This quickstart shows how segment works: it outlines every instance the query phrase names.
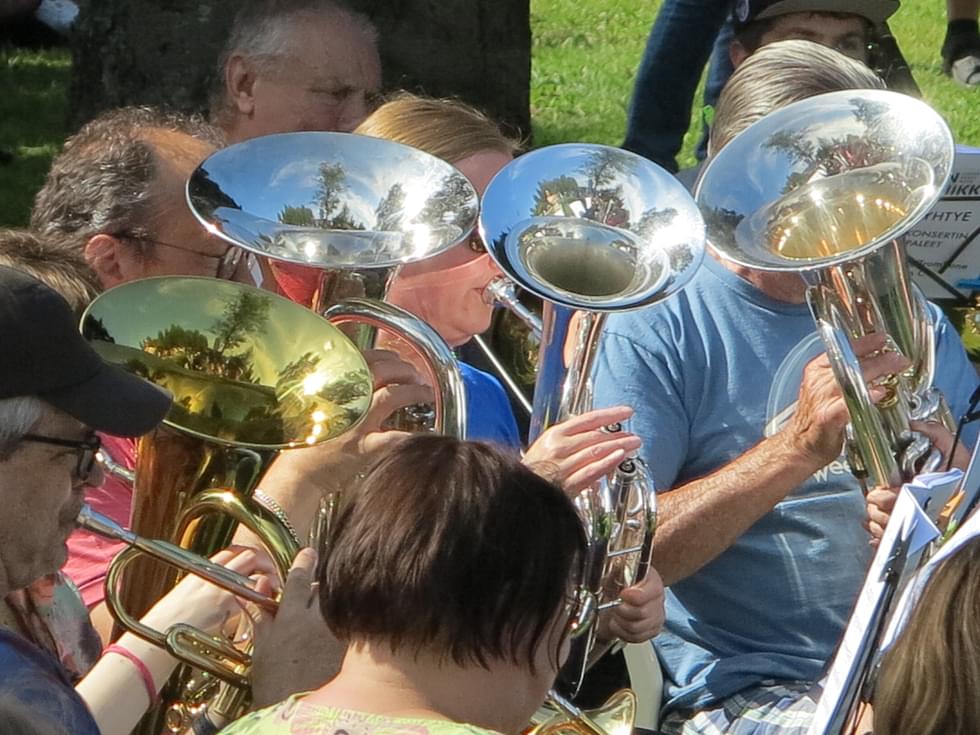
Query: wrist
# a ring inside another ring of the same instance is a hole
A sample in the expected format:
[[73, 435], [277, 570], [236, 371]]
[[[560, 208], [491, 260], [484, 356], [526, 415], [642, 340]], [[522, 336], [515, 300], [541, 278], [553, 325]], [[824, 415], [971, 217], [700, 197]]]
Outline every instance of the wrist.
[[839, 456], [840, 449], [830, 458], [822, 456], [828, 452], [823, 452], [809, 441], [790, 424], [766, 440], [772, 443], [776, 453], [774, 458], [789, 467], [797, 467], [803, 473], [808, 476], [820, 470]]

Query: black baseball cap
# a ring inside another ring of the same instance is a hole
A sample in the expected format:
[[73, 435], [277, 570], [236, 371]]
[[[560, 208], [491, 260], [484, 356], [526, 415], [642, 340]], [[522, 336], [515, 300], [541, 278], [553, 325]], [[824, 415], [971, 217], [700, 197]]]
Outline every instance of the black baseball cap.
[[80, 334], [77, 319], [71, 307], [59, 294], [34, 278], [13, 268], [0, 267], [0, 399], [24, 396], [36, 396], [97, 431], [124, 437], [143, 435], [160, 423], [170, 408], [172, 398], [167, 391], [104, 361]]
[[733, 10], [733, 19], [736, 30], [754, 21], [772, 18], [792, 13], [845, 13], [863, 17], [876, 26], [884, 22], [899, 9], [898, 0], [737, 0]]

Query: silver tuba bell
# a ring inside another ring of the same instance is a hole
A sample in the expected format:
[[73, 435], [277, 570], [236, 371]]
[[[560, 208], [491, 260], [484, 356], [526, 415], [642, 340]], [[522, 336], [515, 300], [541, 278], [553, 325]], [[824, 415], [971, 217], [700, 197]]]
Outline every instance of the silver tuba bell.
[[[710, 246], [722, 257], [746, 267], [766, 271], [800, 273], [807, 285], [807, 299], [846, 402], [851, 418], [845, 447], [852, 471], [863, 485], [896, 486], [921, 471], [935, 470], [943, 459], [927, 440], [910, 429], [909, 420], [937, 420], [954, 430], [953, 419], [942, 395], [932, 386], [935, 363], [935, 326], [922, 293], [910, 281], [903, 245], [898, 241], [939, 199], [950, 174], [955, 151], [951, 132], [940, 116], [923, 102], [899, 93], [874, 90], [833, 92], [797, 102], [771, 113], [742, 132], [707, 163], [694, 194], [704, 214]], [[849, 340], [872, 333], [885, 333], [891, 349], [901, 352], [913, 365], [904, 373], [883, 380], [888, 395], [875, 406]]]
[[452, 352], [435, 330], [405, 310], [384, 302], [391, 281], [400, 266], [436, 255], [463, 241], [475, 226], [479, 200], [470, 182], [450, 164], [416, 149], [390, 141], [345, 133], [297, 132], [255, 138], [221, 149], [202, 163], [188, 181], [187, 195], [190, 208], [209, 231], [265, 260], [277, 274], [299, 270], [303, 304], [349, 330], [351, 322], [361, 325], [350, 334], [362, 349], [373, 347], [377, 328], [383, 328], [399, 337], [421, 356], [436, 394], [435, 431], [465, 437], [466, 411], [462, 380]]
[[[544, 299], [544, 312], [530, 441], [554, 423], [592, 409], [591, 371], [606, 313], [643, 308], [666, 298], [686, 284], [702, 261], [705, 229], [697, 207], [682, 185], [663, 169], [634, 154], [606, 146], [571, 144], [541, 148], [520, 157], [497, 173], [484, 194], [479, 229], [490, 255], [512, 282]], [[576, 501], [590, 541], [585, 583], [601, 609], [618, 604], [618, 590], [642, 578], [649, 564], [656, 521], [656, 497], [641, 460], [629, 457], [606, 479], [581, 494]], [[577, 692], [594, 645], [595, 630], [577, 637], [560, 678], [572, 693]]]

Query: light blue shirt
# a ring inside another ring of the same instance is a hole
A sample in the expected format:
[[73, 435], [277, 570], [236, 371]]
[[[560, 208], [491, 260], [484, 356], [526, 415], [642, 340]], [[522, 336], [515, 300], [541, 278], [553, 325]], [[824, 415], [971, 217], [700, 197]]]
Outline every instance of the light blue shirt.
[[[609, 318], [595, 375], [596, 406], [629, 404], [637, 411], [630, 428], [644, 440], [642, 452], [658, 488], [667, 490], [708, 474], [728, 464], [782, 426], [793, 413], [805, 364], [822, 351], [808, 307], [773, 300], [708, 256], [688, 288], [655, 307]], [[870, 560], [869, 534], [862, 528], [866, 502], [842, 458], [817, 473], [750, 528], [729, 549], [693, 575], [671, 586], [666, 593], [667, 623], [654, 643], [665, 672], [665, 708], [701, 708], [766, 679], [816, 681], [839, 641]], [[934, 306], [937, 319], [937, 383], [959, 419], [978, 379], [953, 328]], [[977, 431], [970, 425], [964, 439], [972, 443]]]

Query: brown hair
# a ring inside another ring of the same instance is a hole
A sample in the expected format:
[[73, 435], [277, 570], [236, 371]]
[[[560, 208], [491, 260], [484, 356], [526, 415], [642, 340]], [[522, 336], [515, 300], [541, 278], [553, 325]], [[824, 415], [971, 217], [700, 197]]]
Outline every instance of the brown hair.
[[[773, 27], [777, 21], [786, 14], [771, 17], [753, 20], [740, 27], [736, 28], [732, 41], [739, 44], [749, 55], [753, 54], [762, 47], [762, 39]], [[870, 43], [873, 31], [873, 25], [867, 18], [855, 13], [820, 11], [811, 12], [799, 11], [793, 15], [800, 14], [819, 18], [824, 17], [845, 20], [857, 17], [863, 21], [866, 42]]]
[[533, 666], [535, 650], [549, 634], [573, 584], [577, 583], [585, 550], [584, 530], [571, 502], [557, 486], [540, 477], [515, 459], [483, 444], [434, 435], [416, 435], [401, 442], [369, 469], [360, 487], [338, 517], [321, 577], [320, 605], [328, 626], [340, 640], [370, 640], [389, 645], [392, 651], [427, 652], [463, 665], [475, 663], [485, 667], [494, 659]]
[[41, 281], [64, 297], [76, 312], [82, 312], [100, 291], [98, 279], [78, 251], [52, 237], [41, 237], [27, 230], [0, 230], [0, 265], [12, 267], [25, 272]]
[[31, 228], [42, 235], [55, 235], [63, 237], [80, 251], [91, 237], [97, 234], [126, 233], [136, 240], [154, 237], [146, 226], [154, 214], [153, 182], [161, 164], [159, 156], [162, 152], [170, 160], [182, 155], [172, 142], [164, 140], [159, 133], [181, 133], [219, 148], [223, 143], [222, 134], [199, 117], [161, 111], [148, 107], [127, 107], [106, 112], [88, 123], [66, 141], [63, 149], [55, 158], [43, 186], [35, 198], [31, 216]]
[[353, 131], [359, 134], [386, 139], [412, 146], [448, 162], [454, 163], [483, 151], [498, 151], [513, 155], [521, 148], [521, 142], [504, 134], [496, 123], [479, 110], [457, 100], [427, 98], [408, 93], [400, 93], [385, 102]]
[[768, 44], [746, 59], [735, 71], [720, 95], [711, 129], [708, 154], [716, 154], [740, 132], [770, 113], [792, 103], [821, 94], [848, 89], [884, 89], [884, 82], [866, 66], [822, 45], [802, 40], [788, 40]]
[[874, 730], [887, 735], [973, 735], [980, 732], [980, 697], [977, 690], [980, 685], [980, 537], [970, 541], [940, 565], [929, 580], [900, 637], [884, 656], [874, 702]]

